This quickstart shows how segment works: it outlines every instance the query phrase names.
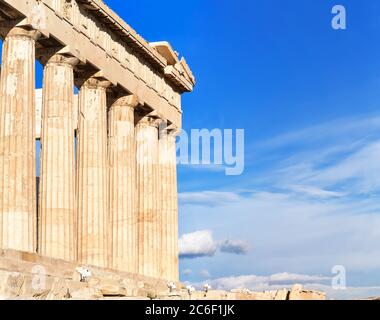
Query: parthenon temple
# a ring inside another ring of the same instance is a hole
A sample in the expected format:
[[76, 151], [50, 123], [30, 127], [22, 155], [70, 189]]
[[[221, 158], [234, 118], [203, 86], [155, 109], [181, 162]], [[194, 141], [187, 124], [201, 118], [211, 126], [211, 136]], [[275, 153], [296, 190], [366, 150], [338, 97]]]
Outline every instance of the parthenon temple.
[[[0, 35], [3, 40], [0, 91], [0, 248], [32, 253], [45, 257], [73, 262], [81, 265], [112, 269], [170, 281], [178, 281], [178, 220], [176, 154], [176, 137], [182, 126], [181, 94], [193, 91], [195, 79], [184, 58], [180, 58], [167, 41], [148, 43], [101, 0], [0, 0]], [[36, 90], [36, 59], [43, 65], [43, 89]], [[40, 153], [36, 148], [36, 140], [40, 140]], [[38, 167], [40, 172], [39, 179], [36, 173]]]

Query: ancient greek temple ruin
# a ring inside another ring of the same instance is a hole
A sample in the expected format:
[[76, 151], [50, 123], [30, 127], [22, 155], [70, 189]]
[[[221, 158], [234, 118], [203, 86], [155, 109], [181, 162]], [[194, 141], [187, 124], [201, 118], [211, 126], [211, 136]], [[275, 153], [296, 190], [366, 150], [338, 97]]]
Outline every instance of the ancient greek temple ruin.
[[[168, 280], [178, 281], [178, 214], [175, 140], [182, 123], [181, 94], [192, 91], [196, 81], [184, 58], [180, 58], [167, 42], [148, 43], [101, 0], [0, 0], [0, 34], [3, 41], [0, 87], [0, 248], [35, 253], [45, 257], [75, 262], [82, 265], [113, 269]], [[36, 59], [44, 66], [42, 91], [35, 93]], [[36, 158], [36, 139], [40, 140], [40, 159]], [[36, 180], [36, 169], [39, 165], [40, 177]]]

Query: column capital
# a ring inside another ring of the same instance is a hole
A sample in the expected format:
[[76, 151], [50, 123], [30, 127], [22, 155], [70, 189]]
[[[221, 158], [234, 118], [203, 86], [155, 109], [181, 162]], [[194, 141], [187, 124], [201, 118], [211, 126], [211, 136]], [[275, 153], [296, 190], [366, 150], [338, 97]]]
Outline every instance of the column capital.
[[136, 96], [132, 94], [133, 95], [128, 95], [122, 96], [116, 99], [112, 104], [111, 109], [129, 108], [134, 109], [139, 105], [139, 102]]
[[164, 138], [167, 137], [167, 138], [171, 137], [175, 139], [181, 132], [181, 131], [176, 125], [172, 124], [171, 124], [164, 127], [161, 127], [160, 125], [160, 138]]
[[182, 130], [177, 128], [173, 129], [168, 129], [168, 136], [175, 138], [179, 135], [180, 135]]
[[152, 115], [147, 115], [140, 119], [138, 123], [137, 122], [137, 126], [144, 127], [154, 127], [158, 129], [163, 120], [160, 118], [156, 116]]
[[78, 70], [78, 75], [76, 78], [76, 85], [79, 87], [86, 87], [90, 89], [97, 89], [101, 88], [106, 89], [116, 84], [114, 84], [104, 76], [104, 74], [101, 70], [99, 71], [89, 70], [88, 68], [86, 69]]
[[91, 77], [83, 81], [82, 86], [93, 89], [97, 89], [101, 88], [105, 89], [109, 88], [112, 84], [111, 82], [104, 78], [100, 77]]
[[0, 24], [1, 33], [5, 35], [5, 38], [24, 37], [30, 38], [31, 39], [35, 41], [39, 39], [42, 35], [40, 31], [26, 27], [20, 26], [16, 26], [11, 24], [7, 25], [8, 24], [2, 24], [1, 26]]
[[74, 54], [69, 51], [66, 47], [62, 48], [63, 47], [58, 47], [56, 48], [41, 48], [36, 50], [36, 58], [40, 60], [41, 61], [43, 65], [52, 64], [62, 64], [69, 65], [72, 67], [76, 66], [80, 61], [80, 59]]
[[69, 55], [61, 54], [58, 53], [51, 56], [46, 56], [42, 58], [43, 60], [46, 59], [45, 61], [46, 61], [45, 65], [55, 64], [56, 65], [68, 65], [73, 68], [74, 67], [79, 63], [79, 59], [75, 57]]

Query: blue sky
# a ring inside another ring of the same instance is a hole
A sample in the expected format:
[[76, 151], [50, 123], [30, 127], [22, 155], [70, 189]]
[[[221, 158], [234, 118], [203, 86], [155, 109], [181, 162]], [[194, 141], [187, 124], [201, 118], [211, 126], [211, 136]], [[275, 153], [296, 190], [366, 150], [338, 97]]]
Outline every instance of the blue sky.
[[[380, 294], [380, 204], [379, 200], [380, 170], [380, 41], [380, 3], [372, 0], [319, 1], [311, 0], [186, 0], [181, 2], [166, 0], [106, 0], [107, 4], [149, 41], [167, 40], [186, 58], [198, 81], [194, 92], [183, 97], [184, 129], [245, 129], [245, 170], [242, 176], [225, 176], [223, 171], [179, 166], [180, 221], [181, 250], [199, 249], [203, 256], [181, 259], [181, 279], [193, 283], [211, 282], [214, 287], [225, 288], [240, 286], [263, 289], [299, 282], [328, 291], [331, 297], [352, 297]], [[331, 268], [336, 265], [345, 265], [349, 290], [342, 292], [330, 291]], [[347, 30], [337, 31], [331, 28], [331, 8], [337, 4], [345, 5], [347, 12]]]
[[[125, 1], [107, 0], [108, 4], [149, 41], [166, 40], [187, 59], [198, 80], [194, 93], [183, 96], [184, 130], [196, 128], [245, 129], [245, 173], [238, 177], [225, 176], [223, 171], [181, 166], [179, 172], [181, 250], [185, 252], [203, 252], [203, 257], [181, 259], [181, 279], [195, 283], [211, 282], [214, 287], [223, 288], [238, 286], [269, 288], [298, 282], [327, 291], [331, 297], [353, 297], [380, 294], [380, 204], [379, 200], [380, 116], [380, 45], [378, 38], [380, 31], [380, 4], [373, 0], [355, 1], [275, 0], [203, 1]], [[330, 289], [331, 268], [336, 265], [345, 265], [349, 290], [337, 292]], [[347, 12], [347, 30], [337, 31], [331, 28], [331, 8], [337, 4], [345, 5]]]

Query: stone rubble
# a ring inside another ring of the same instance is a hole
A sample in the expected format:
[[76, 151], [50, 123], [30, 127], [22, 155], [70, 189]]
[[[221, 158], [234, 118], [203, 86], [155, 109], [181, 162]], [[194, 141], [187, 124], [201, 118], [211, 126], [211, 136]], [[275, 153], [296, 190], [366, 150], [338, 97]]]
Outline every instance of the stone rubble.
[[184, 284], [175, 283], [176, 288], [170, 294], [167, 281], [165, 281], [134, 274], [88, 266], [84, 267], [92, 273], [84, 282], [79, 271], [82, 266], [56, 259], [42, 257], [35, 254], [9, 250], [1, 250], [0, 255], [0, 299], [50, 300], [97, 300], [101, 299], [114, 300], [246, 300], [326, 300], [326, 295], [321, 292], [304, 290], [301, 286], [294, 286], [292, 290], [267, 291], [262, 293], [254, 292], [244, 289], [229, 291], [211, 290], [206, 293], [198, 291], [192, 292], [190, 297]]

